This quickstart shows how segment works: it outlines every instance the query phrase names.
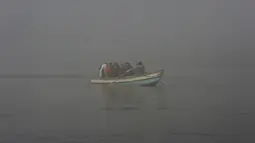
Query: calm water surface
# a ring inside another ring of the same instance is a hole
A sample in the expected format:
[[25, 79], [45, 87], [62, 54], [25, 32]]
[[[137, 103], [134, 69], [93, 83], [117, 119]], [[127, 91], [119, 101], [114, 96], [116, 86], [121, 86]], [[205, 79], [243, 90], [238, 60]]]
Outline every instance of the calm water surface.
[[91, 85], [88, 83], [88, 79], [80, 77], [62, 78], [38, 78], [34, 77], [30, 78], [0, 78], [0, 95], [0, 142], [8, 143], [19, 142], [43, 142], [47, 143], [54, 142], [126, 142], [149, 142], [153, 143], [158, 142], [229, 142], [251, 142], [255, 141], [254, 134], [254, 99], [253, 94], [248, 94], [255, 91], [251, 83], [242, 84], [229, 81], [231, 77], [220, 78], [212, 77], [197, 78], [197, 76], [177, 76], [170, 77], [166, 76], [163, 80], [165, 82], [153, 88], [144, 87], [111, 85], [107, 86]]

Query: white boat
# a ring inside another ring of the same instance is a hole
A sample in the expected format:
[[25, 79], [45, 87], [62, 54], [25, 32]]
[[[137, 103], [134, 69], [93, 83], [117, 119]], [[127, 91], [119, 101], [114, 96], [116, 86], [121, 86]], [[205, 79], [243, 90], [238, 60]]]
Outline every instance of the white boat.
[[164, 72], [164, 69], [162, 69], [155, 72], [149, 73], [139, 76], [133, 76], [123, 77], [111, 78], [93, 79], [89, 81], [93, 84], [113, 84], [111, 83], [118, 84], [122, 84], [129, 85], [131, 84], [143, 86], [156, 86], [158, 84], [162, 77]]

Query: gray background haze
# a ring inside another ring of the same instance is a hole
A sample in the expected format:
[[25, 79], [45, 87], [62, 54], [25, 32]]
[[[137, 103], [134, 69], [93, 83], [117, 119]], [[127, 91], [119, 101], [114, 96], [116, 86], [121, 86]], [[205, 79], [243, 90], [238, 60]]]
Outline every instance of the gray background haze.
[[[254, 51], [255, 11], [253, 7], [255, 3], [251, 0], [240, 1], [236, 0], [186, 0], [172, 1], [164, 0], [152, 1], [132, 0], [128, 1], [120, 0], [45, 0], [41, 1], [37, 0], [2, 0], [0, 3], [0, 42], [1, 46], [0, 57], [0, 73], [3, 74], [75, 74], [89, 74], [96, 71], [101, 63], [105, 61], [132, 61], [141, 59], [152, 69], [162, 67], [166, 69], [166, 73], [207, 72], [221, 72], [223, 67], [235, 72], [241, 68], [247, 68], [254, 67], [253, 56]], [[208, 70], [204, 71], [206, 67]]]

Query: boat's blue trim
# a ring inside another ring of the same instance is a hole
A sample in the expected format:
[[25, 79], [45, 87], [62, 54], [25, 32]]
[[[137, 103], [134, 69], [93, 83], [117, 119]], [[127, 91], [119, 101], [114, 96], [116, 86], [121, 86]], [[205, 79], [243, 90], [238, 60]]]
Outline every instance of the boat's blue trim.
[[139, 80], [127, 82], [116, 82], [119, 84], [135, 84], [144, 85], [151, 84], [159, 82], [159, 80], [162, 78], [158, 77], [154, 77], [154, 78]]

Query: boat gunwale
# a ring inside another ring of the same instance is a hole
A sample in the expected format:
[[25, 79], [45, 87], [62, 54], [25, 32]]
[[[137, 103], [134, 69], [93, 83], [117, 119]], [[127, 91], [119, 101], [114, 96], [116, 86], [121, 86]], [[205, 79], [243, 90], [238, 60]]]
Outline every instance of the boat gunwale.
[[158, 80], [162, 79], [161, 78], [160, 76], [155, 76], [157, 77], [152, 77], [144, 79], [142, 79], [131, 81], [116, 81], [112, 83], [116, 83], [121, 84], [124, 83], [130, 83], [144, 81], [153, 79], [160, 78]]
[[[148, 79], [158, 77], [162, 77], [163, 73], [164, 73], [164, 69], [161, 69], [150, 73], [142, 74], [144, 75], [132, 76], [121, 77], [107, 78], [103, 78], [99, 79], [101, 78], [95, 79], [90, 80], [92, 81], [99, 80], [104, 81], [119, 80], [133, 79], [139, 77], [149, 77], [145, 79]], [[150, 75], [157, 74], [157, 73], [160, 75], [155, 76], [151, 76], [150, 78]]]
[[[158, 78], [157, 82], [159, 82], [161, 79], [164, 73], [164, 69], [159, 69], [161, 70], [158, 70], [154, 72], [148, 73], [144, 75], [140, 76], [132, 76], [132, 78], [128, 77], [129, 78], [111, 78], [104, 80], [106, 79], [97, 79], [91, 80], [89, 81], [93, 84], [108, 84], [112, 83], [121, 84], [137, 82], [149, 80], [153, 79]], [[137, 78], [139, 79], [134, 79]], [[135, 80], [132, 80], [133, 79]]]

